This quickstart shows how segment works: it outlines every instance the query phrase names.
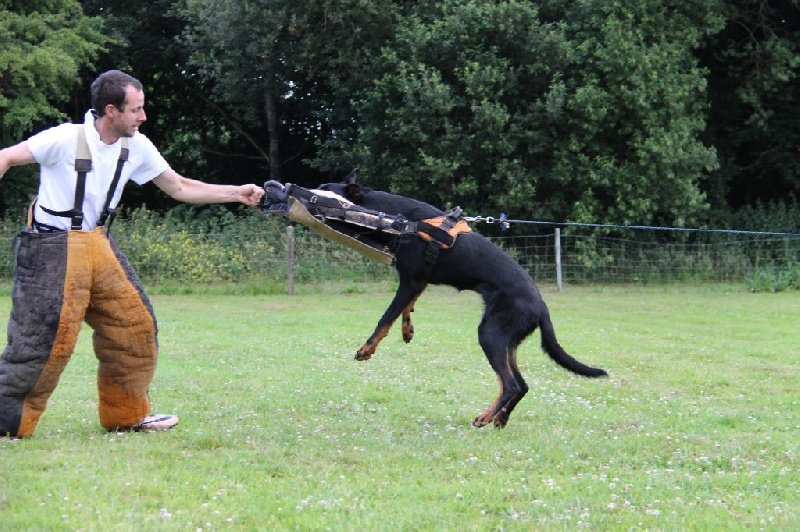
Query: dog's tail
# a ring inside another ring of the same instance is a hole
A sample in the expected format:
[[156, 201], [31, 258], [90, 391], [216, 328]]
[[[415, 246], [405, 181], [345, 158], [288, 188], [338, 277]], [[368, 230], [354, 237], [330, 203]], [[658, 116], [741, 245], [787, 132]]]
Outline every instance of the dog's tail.
[[560, 366], [572, 372], [582, 376], [594, 378], [597, 377], [607, 376], [607, 372], [600, 368], [595, 368], [582, 363], [567, 353], [557, 341], [556, 335], [548, 311], [540, 319], [541, 342], [543, 350], [549, 355], [552, 360]]

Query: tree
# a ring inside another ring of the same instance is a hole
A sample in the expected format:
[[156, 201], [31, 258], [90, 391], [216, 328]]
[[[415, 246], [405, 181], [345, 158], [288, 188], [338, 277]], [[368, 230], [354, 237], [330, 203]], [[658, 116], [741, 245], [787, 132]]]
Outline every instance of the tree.
[[191, 63], [201, 76], [213, 83], [213, 94], [216, 101], [234, 111], [241, 128], [268, 146], [269, 175], [276, 179], [287, 178], [295, 183], [311, 185], [319, 183], [320, 175], [305, 163], [314, 157], [317, 141], [338, 129], [338, 122], [352, 120], [346, 88], [366, 77], [364, 57], [386, 40], [395, 8], [389, 0], [350, 0], [346, 1], [288, 0], [269, 1], [237, 0], [222, 2], [211, 0], [186, 0], [180, 12], [188, 23], [183, 39], [191, 53]]
[[412, 11], [397, 19], [396, 37], [363, 67], [373, 78], [360, 87], [350, 86], [353, 118], [324, 143], [320, 161], [343, 170], [347, 163], [358, 166], [370, 185], [416, 195], [440, 205], [459, 204], [470, 212], [498, 214], [501, 209], [527, 215], [538, 198], [537, 188], [552, 165], [552, 129], [557, 121], [550, 105], [550, 89], [564, 63], [567, 51], [563, 31], [555, 25], [540, 22], [535, 4], [523, 1], [492, 2], [472, 0], [416, 3]]
[[707, 139], [717, 147], [721, 168], [712, 175], [706, 187], [713, 205], [723, 211], [770, 201], [796, 202], [800, 197], [800, 158], [797, 153], [800, 142], [800, 86], [797, 73], [800, 62], [800, 2], [796, 0], [729, 0], [726, 4], [725, 25], [721, 32], [710, 37], [700, 56], [703, 64], [709, 69], [709, 91], [711, 103]]
[[[264, 159], [260, 144], [243, 141], [246, 137], [238, 133], [239, 124], [231, 112], [210, 100], [211, 84], [189, 67], [189, 50], [178, 40], [186, 24], [173, 7], [175, 0], [157, 0], [135, 3], [119, 0], [82, 0], [86, 13], [104, 19], [106, 31], [115, 39], [100, 57], [85, 82], [87, 86], [98, 73], [110, 69], [120, 69], [128, 72], [142, 82], [145, 91], [147, 120], [141, 129], [155, 144], [167, 160], [182, 174], [217, 183], [231, 183], [252, 182], [254, 170]], [[122, 205], [134, 206], [142, 203], [157, 210], [164, 210], [175, 206], [176, 202], [164, 194], [155, 186], [128, 186]], [[87, 90], [84, 97], [76, 98], [74, 113], [80, 117], [90, 105]]]
[[[102, 20], [85, 16], [78, 1], [72, 0], [0, 0], [0, 143], [5, 146], [18, 142], [38, 128], [64, 120], [67, 116], [60, 107], [73, 96], [73, 90], [79, 83], [82, 69], [90, 64], [110, 41], [102, 32]], [[0, 192], [0, 212], [28, 201], [28, 195], [36, 190], [35, 172], [28, 168], [14, 170], [5, 176]]]
[[560, 3], [571, 46], [570, 62], [562, 82], [564, 123], [553, 170], [553, 186], [547, 193], [562, 196], [570, 218], [577, 221], [632, 224], [643, 223], [678, 225], [697, 222], [707, 204], [700, 187], [703, 180], [718, 165], [714, 148], [702, 143], [707, 108], [705, 71], [699, 67], [694, 51], [722, 26], [721, 5], [716, 1], [696, 0], [676, 4], [659, 0], [618, 0], [611, 2], [576, 1]]
[[419, 191], [422, 197], [439, 204], [458, 203], [474, 213], [510, 212], [517, 217], [629, 223], [686, 223], [701, 213], [705, 202], [698, 185], [705, 174], [717, 166], [714, 150], [699, 140], [705, 125], [705, 78], [693, 54], [705, 35], [721, 27], [717, 3], [694, 0], [676, 8], [658, 0], [552, 1], [538, 5], [523, 1], [450, 0], [417, 3], [413, 13], [398, 19], [395, 39], [365, 69], [374, 74], [372, 83], [353, 89], [353, 123], [325, 142], [321, 160], [332, 166], [353, 160], [374, 184], [400, 191]]
[[161, 0], [133, 5], [116, 0], [84, 0], [88, 12], [106, 17], [120, 44], [101, 63], [128, 66], [145, 82], [150, 100], [148, 133], [166, 152], [223, 182], [271, 177], [304, 185], [340, 177], [356, 166], [365, 184], [415, 195], [443, 206], [459, 204], [471, 213], [555, 220], [686, 225], [705, 221], [709, 201], [715, 207], [757, 200], [767, 188], [776, 196], [797, 191], [797, 110], [795, 105], [799, 0], [689, 0], [678, 4], [661, 0], [543, 0], [421, 0]]

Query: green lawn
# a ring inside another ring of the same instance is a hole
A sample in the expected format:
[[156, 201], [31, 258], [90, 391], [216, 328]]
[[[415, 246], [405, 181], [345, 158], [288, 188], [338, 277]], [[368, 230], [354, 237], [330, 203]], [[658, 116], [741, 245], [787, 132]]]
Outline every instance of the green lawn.
[[[580, 379], [555, 366], [540, 350], [538, 332], [521, 347], [518, 360], [531, 389], [504, 430], [471, 428], [471, 420], [495, 398], [498, 384], [476, 341], [481, 306], [476, 294], [433, 288], [420, 299], [414, 316], [417, 336], [409, 346], [402, 342], [398, 325], [370, 362], [351, 359], [391, 299], [392, 287], [307, 287], [297, 296], [194, 295], [153, 297], [161, 331], [159, 368], [151, 392], [155, 412], [178, 413], [182, 423], [173, 431], [157, 434], [106, 434], [96, 421], [95, 362], [87, 327], [33, 439], [0, 442], [0, 530], [89, 530], [294, 529], [371, 530], [778, 529], [800, 529], [800, 332], [800, 293], [751, 294], [736, 286], [568, 287], [562, 294], [547, 286], [543, 289], [562, 345], [581, 361], [608, 369], [610, 379]], [[6, 318], [10, 300], [0, 299], [0, 315]]]

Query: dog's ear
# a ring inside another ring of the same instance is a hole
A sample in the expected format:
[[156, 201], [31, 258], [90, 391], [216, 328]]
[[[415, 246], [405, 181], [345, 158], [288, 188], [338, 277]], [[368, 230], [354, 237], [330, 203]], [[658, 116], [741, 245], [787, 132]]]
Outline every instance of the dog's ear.
[[350, 185], [351, 185], [356, 183], [356, 178], [357, 168], [354, 168], [347, 176], [344, 181], [345, 184]]
[[344, 197], [353, 203], [360, 204], [363, 200], [363, 193], [360, 185], [354, 183], [350, 183], [345, 186], [344, 193]]

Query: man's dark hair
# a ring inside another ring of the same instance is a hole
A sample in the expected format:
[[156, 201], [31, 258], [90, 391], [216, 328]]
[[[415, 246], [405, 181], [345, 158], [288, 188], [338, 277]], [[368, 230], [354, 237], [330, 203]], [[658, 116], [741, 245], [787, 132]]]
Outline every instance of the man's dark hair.
[[91, 104], [97, 115], [102, 117], [105, 113], [105, 107], [109, 104], [113, 104], [118, 110], [123, 111], [126, 97], [126, 87], [133, 86], [137, 91], [142, 91], [143, 87], [140, 81], [133, 77], [119, 70], [110, 70], [99, 75], [91, 86]]

